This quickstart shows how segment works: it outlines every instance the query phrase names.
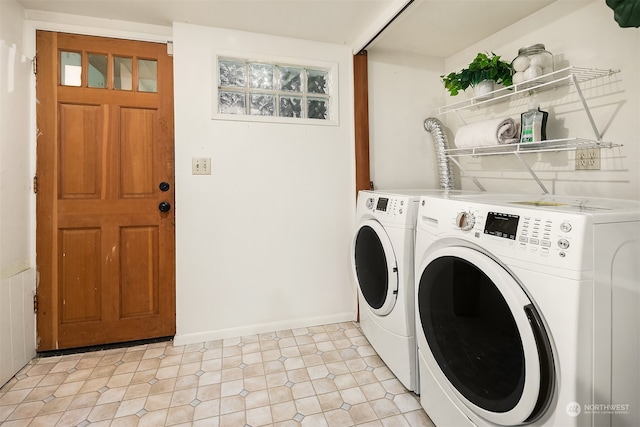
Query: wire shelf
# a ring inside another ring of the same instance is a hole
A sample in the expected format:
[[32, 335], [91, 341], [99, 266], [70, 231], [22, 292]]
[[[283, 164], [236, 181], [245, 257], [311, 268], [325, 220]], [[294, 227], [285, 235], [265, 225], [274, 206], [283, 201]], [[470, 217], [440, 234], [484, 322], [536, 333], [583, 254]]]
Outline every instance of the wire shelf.
[[482, 106], [487, 106], [517, 98], [531, 93], [554, 89], [572, 84], [585, 82], [594, 79], [608, 76], [619, 72], [620, 70], [588, 68], [570, 66], [566, 68], [517, 84], [502, 88], [489, 93], [490, 99], [475, 97], [459, 102], [440, 107], [438, 111], [438, 115], [459, 111]]
[[620, 144], [615, 144], [608, 142], [601, 142], [579, 138], [568, 138], [566, 139], [557, 139], [531, 143], [523, 143], [505, 144], [475, 147], [463, 148], [452, 148], [445, 150], [446, 155], [450, 157], [474, 157], [494, 155], [505, 155], [529, 153], [552, 152], [569, 151], [582, 148], [610, 148], [623, 146]]

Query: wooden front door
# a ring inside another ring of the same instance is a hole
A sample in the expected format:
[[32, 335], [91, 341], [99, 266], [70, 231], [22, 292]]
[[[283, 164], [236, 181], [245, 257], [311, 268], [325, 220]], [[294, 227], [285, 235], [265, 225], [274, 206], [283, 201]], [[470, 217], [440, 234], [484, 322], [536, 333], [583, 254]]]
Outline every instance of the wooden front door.
[[37, 35], [37, 216], [36, 247], [39, 278], [37, 287], [38, 301], [37, 322], [39, 351], [121, 342], [175, 335], [174, 153], [173, 132], [173, 67], [166, 45], [161, 44], [39, 31]]

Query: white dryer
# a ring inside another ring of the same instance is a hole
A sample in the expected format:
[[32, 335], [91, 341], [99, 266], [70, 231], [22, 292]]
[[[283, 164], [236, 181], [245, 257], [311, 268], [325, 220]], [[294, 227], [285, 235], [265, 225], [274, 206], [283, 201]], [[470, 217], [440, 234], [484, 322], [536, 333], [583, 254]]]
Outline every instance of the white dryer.
[[493, 194], [451, 199], [422, 197], [417, 217], [415, 257], [417, 338], [420, 375], [421, 404], [438, 427], [453, 426], [638, 426], [640, 420], [640, 202], [548, 196], [498, 195]]
[[358, 195], [356, 212], [357, 224], [353, 242], [351, 256], [352, 266], [359, 290], [359, 320], [363, 333], [381, 358], [398, 379], [408, 390], [415, 391], [417, 386], [417, 368], [415, 332], [415, 313], [413, 268], [415, 224], [420, 193], [402, 192], [360, 191]]
[[358, 193], [356, 214], [357, 224], [352, 246], [351, 259], [352, 267], [358, 286], [360, 325], [364, 334], [383, 361], [408, 390], [418, 393], [417, 350], [415, 335], [414, 251], [416, 216], [420, 195], [464, 194], [455, 190], [403, 190], [369, 191], [363, 190]]

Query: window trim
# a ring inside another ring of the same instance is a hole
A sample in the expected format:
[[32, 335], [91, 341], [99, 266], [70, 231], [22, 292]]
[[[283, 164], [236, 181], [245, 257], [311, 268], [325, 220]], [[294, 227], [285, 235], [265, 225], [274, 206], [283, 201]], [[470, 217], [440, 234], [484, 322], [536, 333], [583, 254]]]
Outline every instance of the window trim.
[[[248, 122], [259, 122], [306, 125], [339, 126], [339, 100], [338, 63], [299, 58], [286, 58], [269, 55], [251, 53], [215, 51], [212, 58], [212, 101], [211, 120], [218, 120]], [[301, 118], [274, 116], [263, 116], [247, 114], [228, 114], [219, 112], [219, 60], [228, 60], [235, 59], [247, 62], [265, 63], [280, 66], [320, 69], [328, 71], [329, 100], [329, 117], [325, 119]]]

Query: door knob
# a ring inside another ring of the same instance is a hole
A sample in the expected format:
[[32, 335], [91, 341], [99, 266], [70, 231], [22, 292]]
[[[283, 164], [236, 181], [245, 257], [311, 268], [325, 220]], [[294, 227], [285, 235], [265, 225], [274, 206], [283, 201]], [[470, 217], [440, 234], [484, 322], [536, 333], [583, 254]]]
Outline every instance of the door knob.
[[170, 188], [170, 184], [167, 182], [161, 182], [159, 185], [159, 189], [163, 192], [165, 192], [169, 190]]
[[171, 208], [171, 206], [169, 202], [164, 201], [159, 203], [158, 208], [161, 212], [168, 212]]

